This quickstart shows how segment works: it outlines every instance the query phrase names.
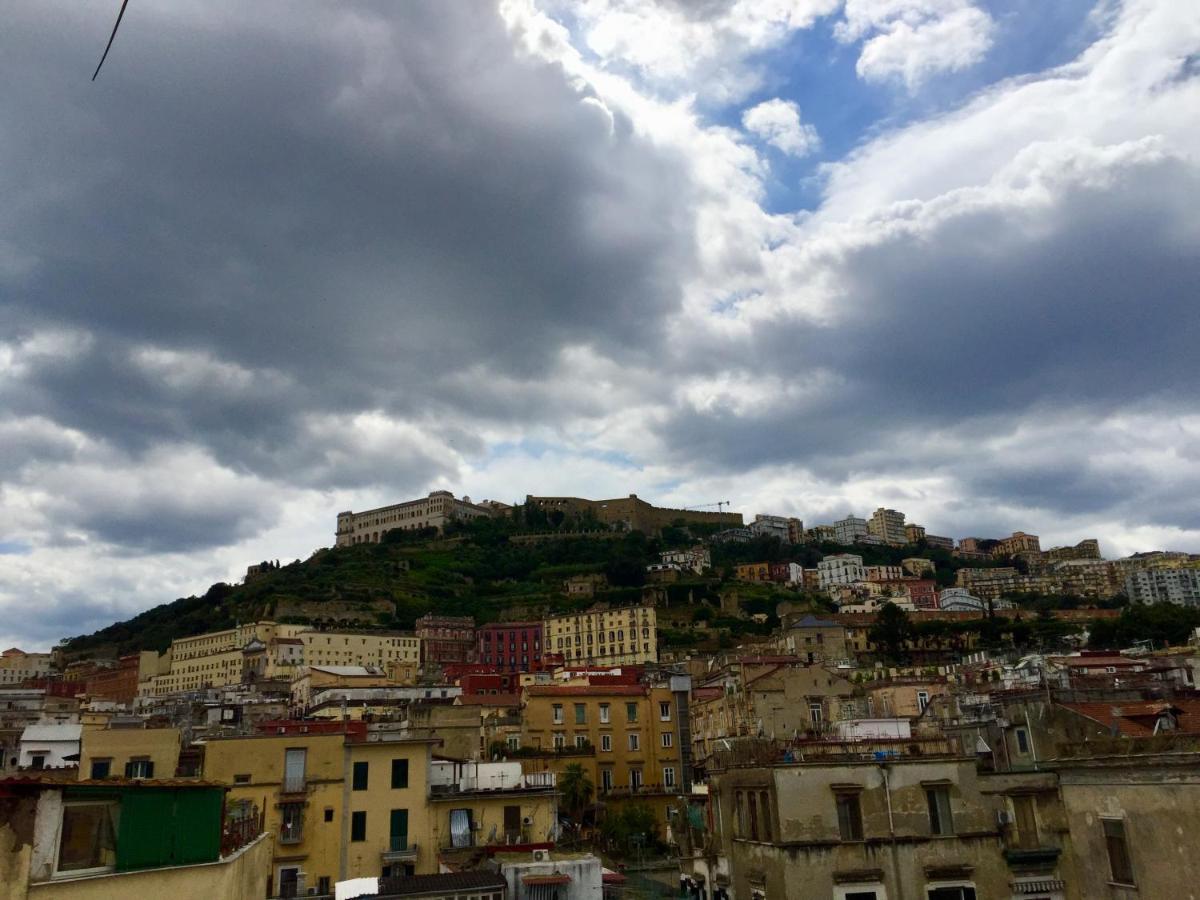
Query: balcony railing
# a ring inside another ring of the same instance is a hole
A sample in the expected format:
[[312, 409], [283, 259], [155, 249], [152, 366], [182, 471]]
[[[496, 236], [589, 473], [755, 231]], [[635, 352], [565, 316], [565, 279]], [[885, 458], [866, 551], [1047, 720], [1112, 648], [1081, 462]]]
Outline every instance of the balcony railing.
[[279, 842], [282, 844], [295, 844], [300, 843], [303, 839], [303, 827], [302, 822], [298, 822], [290, 824], [286, 823], [281, 825], [279, 833]]
[[220, 853], [222, 857], [228, 856], [255, 840], [264, 831], [264, 811], [261, 811], [255, 806], [245, 808], [243, 815], [227, 817], [223, 824]]
[[416, 842], [410, 842], [407, 835], [390, 835], [388, 848], [382, 852], [382, 858], [384, 863], [416, 859], [418, 852], [418, 846]]

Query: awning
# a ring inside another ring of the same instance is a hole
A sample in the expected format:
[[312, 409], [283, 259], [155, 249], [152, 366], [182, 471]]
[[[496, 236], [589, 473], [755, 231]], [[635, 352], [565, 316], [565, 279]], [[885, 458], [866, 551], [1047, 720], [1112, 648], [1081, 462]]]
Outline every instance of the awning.
[[626, 882], [626, 876], [607, 868], [602, 868], [602, 882], [605, 884], [621, 884]]
[[1015, 883], [1011, 885], [1013, 892], [1017, 894], [1023, 894], [1028, 895], [1045, 893], [1051, 891], [1061, 891], [1065, 889], [1065, 884], [1063, 880], [1043, 880]]
[[571, 882], [570, 876], [566, 874], [556, 873], [557, 874], [537, 875], [534, 874], [522, 876], [522, 883], [527, 886], [552, 885], [565, 885]]

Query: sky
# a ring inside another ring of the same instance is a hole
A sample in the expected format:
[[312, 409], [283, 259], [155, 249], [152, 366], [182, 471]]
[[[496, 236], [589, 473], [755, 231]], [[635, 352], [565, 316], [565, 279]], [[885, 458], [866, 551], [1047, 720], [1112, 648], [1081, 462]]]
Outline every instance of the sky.
[[808, 525], [889, 505], [936, 534], [998, 536], [1020, 529], [1041, 535], [1044, 548], [1095, 536], [1108, 557], [1159, 548], [1200, 552], [1200, 5], [1172, 0], [539, 0], [388, 2], [133, 0], [99, 78], [90, 80], [119, 5], [115, 0], [47, 0], [8, 8], [0, 35], [0, 399], [0, 643], [34, 650], [242, 574], [256, 560], [303, 558], [332, 542], [336, 515], [446, 490], [510, 503], [531, 494], [640, 497], [675, 507], [729, 501], [736, 511], [800, 516]]

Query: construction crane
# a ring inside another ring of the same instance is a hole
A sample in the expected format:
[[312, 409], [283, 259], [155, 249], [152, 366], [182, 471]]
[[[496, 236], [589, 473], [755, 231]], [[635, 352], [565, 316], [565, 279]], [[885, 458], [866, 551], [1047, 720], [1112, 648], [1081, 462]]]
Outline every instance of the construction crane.
[[718, 501], [708, 503], [685, 507], [682, 509], [687, 510], [697, 510], [714, 507], [717, 507], [719, 516], [723, 512], [723, 508], [731, 505], [731, 501]]

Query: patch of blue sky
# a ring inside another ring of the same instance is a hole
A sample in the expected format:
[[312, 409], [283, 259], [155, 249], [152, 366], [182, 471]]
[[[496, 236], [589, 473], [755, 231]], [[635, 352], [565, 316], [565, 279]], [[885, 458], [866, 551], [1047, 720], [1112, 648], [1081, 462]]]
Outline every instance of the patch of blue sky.
[[1003, 80], [1044, 71], [1071, 61], [1096, 38], [1099, 22], [1092, 14], [1096, 0], [993, 0], [981, 4], [994, 19], [993, 45], [978, 63], [960, 70], [934, 74], [912, 94], [899, 82], [867, 83], [859, 77], [855, 66], [863, 43], [843, 44], [832, 36], [837, 18], [826, 18], [808, 30], [796, 32], [786, 44], [758, 59], [766, 72], [763, 88], [740, 105], [706, 110], [708, 121], [740, 129], [743, 110], [774, 97], [790, 100], [799, 106], [803, 122], [815, 126], [822, 142], [818, 151], [800, 159], [762, 145], [771, 168], [766, 184], [765, 208], [770, 212], [786, 213], [817, 209], [822, 198], [821, 164], [841, 159], [878, 134], [956, 108], [987, 87]]
[[32, 546], [27, 543], [19, 541], [0, 540], [0, 555], [27, 555], [32, 552]]

